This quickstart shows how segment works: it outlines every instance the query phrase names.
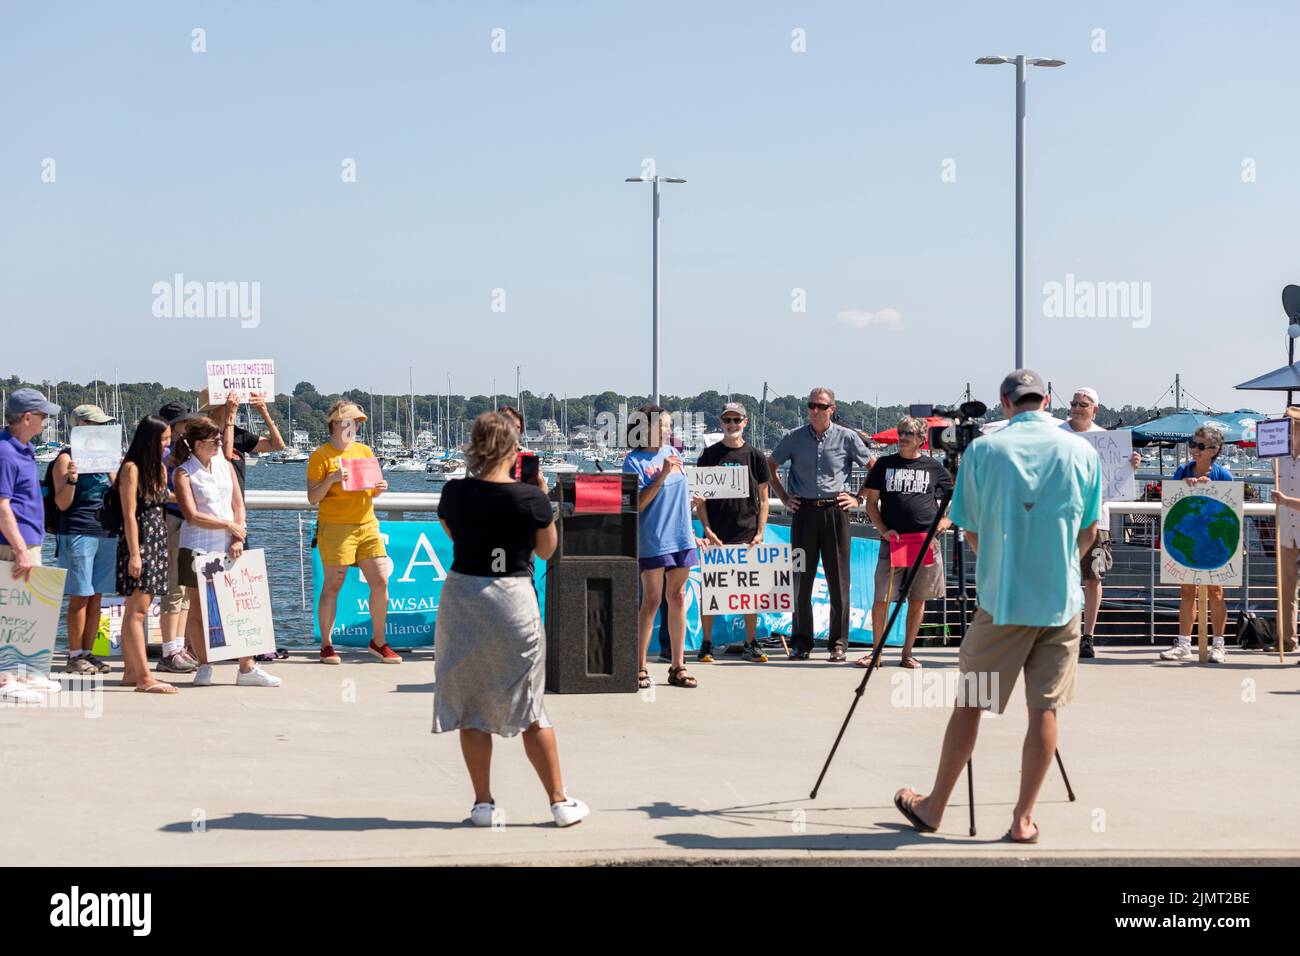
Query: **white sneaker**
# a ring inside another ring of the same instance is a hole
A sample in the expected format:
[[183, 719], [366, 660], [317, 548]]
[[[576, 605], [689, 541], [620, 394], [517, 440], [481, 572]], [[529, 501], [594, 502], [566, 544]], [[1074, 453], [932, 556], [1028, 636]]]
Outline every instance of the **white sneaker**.
[[42, 691], [48, 693], [59, 693], [62, 689], [61, 684], [57, 681], [44, 676], [36, 675], [30, 675], [21, 681], [27, 688], [33, 691]]
[[1174, 646], [1165, 650], [1159, 655], [1161, 660], [1180, 661], [1190, 661], [1193, 657], [1190, 644], [1184, 644], [1180, 642]]
[[477, 827], [491, 827], [497, 812], [495, 803], [489, 802], [483, 803], [476, 803], [472, 808], [470, 816], [470, 820], [473, 825]]
[[41, 693], [27, 689], [22, 685], [15, 682], [0, 685], [0, 701], [5, 701], [19, 703], [36, 703], [44, 701], [44, 697]]
[[212, 685], [213, 668], [211, 664], [201, 664], [196, 670], [191, 686], [208, 686]]
[[1213, 663], [1225, 663], [1225, 646], [1216, 644], [1209, 649], [1209, 661]]
[[551, 804], [551, 811], [558, 827], [567, 827], [578, 823], [590, 814], [590, 808], [582, 801], [566, 797], [566, 801]]
[[236, 686], [276, 687], [281, 685], [282, 679], [266, 672], [257, 666], [248, 672], [240, 672], [237, 677]]

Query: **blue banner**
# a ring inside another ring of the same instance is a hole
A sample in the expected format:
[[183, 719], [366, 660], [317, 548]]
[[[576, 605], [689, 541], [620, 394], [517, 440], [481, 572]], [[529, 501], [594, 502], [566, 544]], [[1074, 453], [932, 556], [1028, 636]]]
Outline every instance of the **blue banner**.
[[[437, 521], [380, 521], [380, 528], [389, 557], [387, 640], [395, 649], [433, 646], [437, 611], [443, 581], [452, 562], [452, 544]], [[851, 542], [850, 644], [871, 645], [873, 638], [870, 611], [874, 595], [874, 575], [880, 542], [854, 537]], [[357, 568], [349, 568], [338, 600], [332, 640], [342, 647], [366, 647], [373, 637], [369, 609], [369, 588]], [[698, 650], [702, 636], [700, 617], [701, 574], [698, 567], [691, 571], [687, 591], [687, 650]], [[825, 576], [819, 564], [813, 595], [815, 638], [825, 639], [829, 632], [830, 602]], [[744, 641], [744, 616], [720, 615], [714, 617], [713, 640], [715, 647]], [[792, 614], [765, 613], [757, 615], [757, 636], [791, 635]], [[322, 568], [318, 550], [312, 547], [313, 606], [319, 603]], [[544, 612], [546, 562], [536, 560], [534, 583]], [[764, 540], [789, 544], [789, 527], [768, 525]], [[906, 604], [886, 642], [890, 646], [902, 646]], [[659, 618], [650, 643], [652, 653], [659, 647]], [[319, 641], [319, 625], [313, 613], [314, 637]], [[703, 533], [696, 522], [696, 534]]]
[[[380, 532], [385, 542], [389, 561], [388, 606], [385, 634], [388, 643], [396, 649], [433, 646], [436, 617], [442, 586], [453, 560], [452, 543], [437, 521], [380, 521]], [[370, 643], [373, 629], [369, 611], [370, 590], [358, 568], [349, 568], [338, 599], [332, 638], [339, 646], [364, 647]], [[313, 607], [318, 606], [321, 591], [322, 567], [318, 550], [312, 547]], [[535, 581], [543, 610], [545, 562], [536, 560]], [[314, 637], [319, 641], [319, 621], [313, 613]]]

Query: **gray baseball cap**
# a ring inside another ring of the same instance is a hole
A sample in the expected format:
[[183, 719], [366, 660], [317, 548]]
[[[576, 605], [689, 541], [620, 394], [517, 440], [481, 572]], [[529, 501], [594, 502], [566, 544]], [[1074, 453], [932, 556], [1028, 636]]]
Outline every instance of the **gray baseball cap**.
[[9, 394], [6, 406], [6, 416], [17, 416], [29, 412], [43, 413], [47, 415], [57, 415], [60, 411], [60, 406], [50, 402], [41, 392], [32, 388], [20, 388]]
[[722, 414], [726, 414], [728, 412], [732, 412], [738, 414], [743, 417], [747, 418], [747, 414], [743, 404], [735, 402], [724, 403]]
[[1042, 377], [1037, 373], [1028, 369], [1016, 369], [1005, 377], [1000, 388], [1000, 395], [1014, 403], [1032, 395], [1043, 397], [1048, 396], [1048, 388]]

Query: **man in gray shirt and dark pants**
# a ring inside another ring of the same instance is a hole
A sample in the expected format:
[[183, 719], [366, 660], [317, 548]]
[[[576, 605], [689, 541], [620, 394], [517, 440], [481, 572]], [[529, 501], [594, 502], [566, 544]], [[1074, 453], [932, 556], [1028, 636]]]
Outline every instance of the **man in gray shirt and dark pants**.
[[[835, 410], [835, 395], [829, 388], [813, 388], [807, 403], [809, 423], [784, 434], [769, 459], [772, 488], [792, 514], [791, 546], [802, 559], [802, 571], [797, 573], [798, 590], [793, 619], [792, 659], [807, 660], [814, 644], [812, 597], [819, 557], [823, 564], [830, 595], [829, 658], [833, 663], [846, 660], [850, 614], [850, 526], [847, 510], [862, 503], [861, 497], [847, 491], [854, 462], [868, 468], [873, 459], [858, 432], [832, 421]], [[784, 487], [777, 468], [789, 461], [789, 489]]]

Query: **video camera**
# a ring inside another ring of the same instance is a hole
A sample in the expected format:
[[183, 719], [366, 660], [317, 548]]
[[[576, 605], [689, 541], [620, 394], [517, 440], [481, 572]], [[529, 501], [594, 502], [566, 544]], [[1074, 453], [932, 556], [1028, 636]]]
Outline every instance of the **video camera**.
[[933, 452], [943, 451], [949, 459], [950, 466], [954, 466], [971, 442], [980, 435], [981, 418], [987, 413], [987, 405], [977, 400], [963, 402], [958, 408], [944, 408], [931, 405], [909, 405], [909, 415], [920, 418], [939, 417], [951, 419], [952, 424], [944, 426], [933, 426], [929, 428], [928, 443]]

